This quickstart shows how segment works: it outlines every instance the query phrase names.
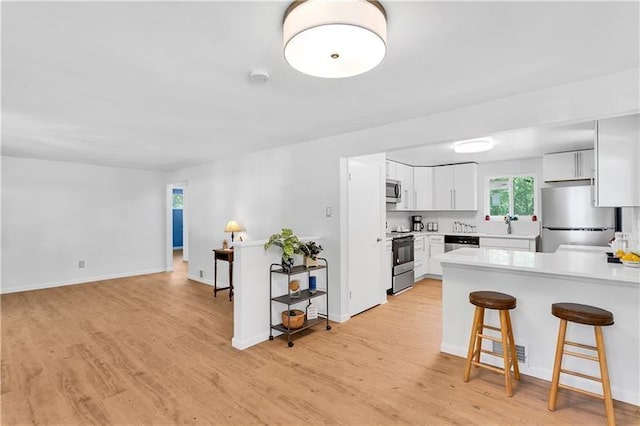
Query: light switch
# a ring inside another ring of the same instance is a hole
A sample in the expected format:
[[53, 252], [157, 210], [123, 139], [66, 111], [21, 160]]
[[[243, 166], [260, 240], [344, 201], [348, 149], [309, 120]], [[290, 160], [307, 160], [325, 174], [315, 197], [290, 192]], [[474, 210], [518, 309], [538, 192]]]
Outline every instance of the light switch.
[[332, 217], [332, 207], [326, 207], [326, 217]]

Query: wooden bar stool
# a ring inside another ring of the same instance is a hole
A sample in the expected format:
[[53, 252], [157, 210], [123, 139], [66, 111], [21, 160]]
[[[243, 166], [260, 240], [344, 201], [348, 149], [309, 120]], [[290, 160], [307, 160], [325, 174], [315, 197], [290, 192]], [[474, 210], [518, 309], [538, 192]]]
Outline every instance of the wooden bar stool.
[[[512, 387], [510, 370], [512, 365], [515, 379], [519, 380], [520, 376], [509, 310], [516, 308], [516, 299], [512, 296], [502, 293], [490, 291], [477, 291], [469, 294], [469, 302], [476, 306], [464, 376], [464, 381], [468, 382], [470, 377], [471, 365], [488, 369], [504, 375], [507, 395], [512, 397]], [[485, 309], [494, 309], [499, 311], [500, 319], [500, 328], [495, 327], [484, 324], [484, 315]], [[480, 353], [484, 353], [503, 358], [504, 368], [498, 368], [488, 364], [480, 362]], [[488, 339], [502, 344], [502, 354], [482, 349], [482, 339]], [[491, 336], [483, 334], [484, 328], [500, 332], [501, 338]]]
[[[552, 305], [551, 313], [561, 319], [560, 323], [550, 395], [548, 405], [549, 411], [554, 411], [556, 407], [558, 388], [568, 389], [599, 398], [604, 400], [608, 425], [615, 425], [615, 418], [603, 338], [601, 326], [614, 325], [613, 313], [593, 306], [571, 303], [557, 303]], [[565, 340], [568, 321], [594, 326], [595, 332], [596, 347]], [[562, 360], [564, 354], [598, 362], [600, 370], [600, 378], [568, 370], [562, 369]], [[559, 383], [560, 373], [564, 373], [599, 382], [603, 385], [603, 395], [597, 394]], [[565, 350], [565, 345], [596, 351], [598, 357], [576, 352]]]

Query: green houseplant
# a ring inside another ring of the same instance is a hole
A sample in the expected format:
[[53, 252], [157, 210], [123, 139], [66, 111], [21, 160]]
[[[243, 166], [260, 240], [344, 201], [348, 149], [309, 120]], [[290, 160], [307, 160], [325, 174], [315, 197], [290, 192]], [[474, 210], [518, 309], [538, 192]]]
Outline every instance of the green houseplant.
[[300, 243], [298, 238], [291, 229], [283, 228], [281, 232], [272, 235], [264, 246], [264, 250], [268, 250], [271, 246], [276, 246], [282, 249], [282, 269], [287, 272], [290, 271], [293, 266], [293, 258], [294, 254], [302, 254], [299, 249]]
[[299, 249], [300, 253], [304, 255], [304, 263], [305, 267], [318, 266], [318, 254], [323, 250], [322, 246], [313, 241], [308, 242], [299, 244]]

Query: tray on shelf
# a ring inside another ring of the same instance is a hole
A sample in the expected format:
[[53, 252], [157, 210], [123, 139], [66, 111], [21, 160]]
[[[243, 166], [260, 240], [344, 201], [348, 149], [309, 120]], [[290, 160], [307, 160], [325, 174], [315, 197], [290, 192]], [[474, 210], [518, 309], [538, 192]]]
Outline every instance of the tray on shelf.
[[303, 265], [297, 265], [292, 267], [290, 272], [283, 271], [283, 269], [282, 268], [274, 269], [270, 272], [287, 275], [291, 275], [303, 273], [312, 271], [317, 270], [325, 269], [327, 265], [320, 265], [316, 266], [306, 267]]
[[305, 289], [300, 292], [300, 296], [296, 298], [292, 298], [289, 294], [285, 294], [280, 296], [274, 297], [270, 300], [286, 304], [293, 304], [301, 302], [305, 302], [309, 299], [325, 295], [327, 291], [318, 290], [313, 294], [307, 289]]
[[311, 320], [305, 320], [302, 327], [295, 329], [290, 330], [281, 323], [270, 327], [273, 329], [277, 330], [283, 333], [287, 333], [294, 334], [307, 329], [313, 326], [326, 321], [326, 316], [322, 315], [319, 315], [318, 318]]

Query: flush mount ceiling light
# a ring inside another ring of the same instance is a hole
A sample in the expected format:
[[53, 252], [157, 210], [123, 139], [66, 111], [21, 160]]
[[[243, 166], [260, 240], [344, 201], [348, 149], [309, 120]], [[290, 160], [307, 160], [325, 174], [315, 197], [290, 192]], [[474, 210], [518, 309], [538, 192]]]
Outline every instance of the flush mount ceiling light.
[[284, 16], [283, 30], [285, 59], [292, 67], [305, 74], [326, 78], [340, 78], [358, 75], [373, 69], [383, 60], [386, 52], [386, 13], [380, 2], [373, 0], [305, 0], [293, 2], [287, 9]]
[[493, 149], [493, 141], [486, 139], [480, 140], [472, 140], [459, 142], [454, 145], [454, 151], [457, 153], [475, 153], [487, 151]]

